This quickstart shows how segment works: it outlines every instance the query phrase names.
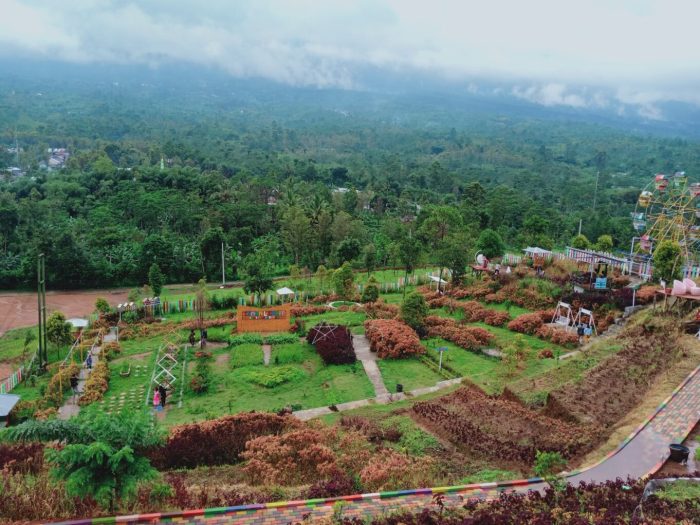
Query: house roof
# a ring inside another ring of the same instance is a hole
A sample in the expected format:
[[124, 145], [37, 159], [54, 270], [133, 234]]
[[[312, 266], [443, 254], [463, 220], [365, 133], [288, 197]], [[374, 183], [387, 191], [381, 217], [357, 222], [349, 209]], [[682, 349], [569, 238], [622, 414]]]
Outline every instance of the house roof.
[[17, 403], [20, 399], [20, 395], [8, 394], [0, 394], [0, 417], [6, 417], [12, 409]]
[[529, 253], [537, 255], [541, 255], [550, 254], [553, 252], [537, 247], [528, 247], [523, 250], [525, 253]]
[[276, 290], [276, 293], [279, 295], [292, 295], [296, 293], [288, 287], [283, 287], [281, 288]]
[[88, 326], [88, 320], [80, 318], [72, 318], [67, 320], [67, 322], [71, 324], [74, 328], [84, 328]]
[[448, 282], [443, 279], [439, 278], [440, 277], [430, 275], [429, 277], [431, 281], [436, 282], [443, 284], [447, 283]]

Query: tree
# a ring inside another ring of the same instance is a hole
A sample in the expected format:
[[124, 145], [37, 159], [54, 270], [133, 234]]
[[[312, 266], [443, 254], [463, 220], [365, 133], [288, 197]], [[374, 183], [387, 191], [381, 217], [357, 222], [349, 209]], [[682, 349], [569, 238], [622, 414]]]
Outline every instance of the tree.
[[364, 248], [363, 255], [363, 265], [369, 276], [376, 268], [377, 262], [377, 252], [374, 244], [369, 244]]
[[414, 238], [409, 235], [402, 239], [399, 244], [399, 258], [405, 270], [405, 281], [403, 291], [404, 299], [406, 294], [406, 287], [408, 275], [415, 269], [421, 259], [423, 248], [422, 244], [419, 239]]
[[361, 254], [361, 246], [358, 240], [354, 238], [348, 238], [341, 241], [336, 247], [335, 252], [338, 263], [355, 260]]
[[576, 249], [585, 250], [589, 249], [591, 244], [589, 240], [584, 234], [579, 234], [572, 238], [571, 242], [571, 246]]
[[371, 276], [367, 284], [364, 288], [362, 293], [361, 300], [364, 303], [370, 302], [374, 302], [378, 300], [380, 294], [378, 285], [376, 280]]
[[71, 332], [72, 328], [71, 324], [67, 322], [64, 314], [59, 311], [54, 311], [47, 320], [46, 331], [47, 339], [54, 344], [58, 355], [60, 346], [71, 343], [72, 341], [72, 336]]
[[322, 293], [325, 290], [328, 284], [329, 277], [329, 273], [324, 265], [319, 265], [315, 273], [315, 277], [318, 282], [319, 287]]
[[165, 277], [157, 263], [154, 263], [150, 266], [148, 276], [149, 284], [155, 296], [160, 296], [162, 290], [165, 282]]
[[283, 222], [281, 228], [281, 234], [282, 240], [285, 246], [293, 256], [295, 264], [299, 265], [303, 254], [308, 247], [311, 235], [311, 224], [309, 219], [301, 208], [297, 206], [293, 206], [288, 209], [283, 217]]
[[242, 273], [244, 278], [244, 291], [247, 293], [253, 293], [259, 298], [268, 290], [272, 288], [273, 284], [274, 260], [271, 252], [265, 249], [261, 249], [246, 256], [243, 261]]
[[45, 453], [53, 478], [65, 481], [68, 494], [78, 497], [91, 496], [112, 512], [117, 499], [131, 499], [135, 494], [139, 483], [155, 478], [158, 473], [151, 466], [149, 460], [141, 455], [145, 449], [163, 444], [163, 433], [146, 411], [124, 410], [113, 413], [107, 413], [95, 406], [83, 408], [78, 416], [67, 421], [55, 420], [31, 420], [3, 431], [0, 438], [10, 441], [58, 441], [66, 445], [60, 449], [46, 448]]
[[221, 227], [207, 229], [200, 241], [200, 249], [202, 256], [202, 270], [208, 279], [214, 280], [221, 275], [222, 255], [222, 246], [226, 243], [224, 233]]
[[333, 279], [336, 293], [344, 299], [351, 299], [354, 294], [354, 274], [349, 263], [346, 261], [340, 268], [336, 269], [333, 275]]
[[489, 259], [502, 256], [505, 252], [505, 245], [500, 235], [495, 231], [491, 229], [484, 229], [479, 236], [476, 245], [476, 249]]
[[674, 241], [667, 240], [661, 242], [657, 247], [653, 255], [653, 269], [655, 278], [666, 281], [668, 284], [674, 279], [679, 279], [681, 275], [681, 265], [682, 267], [681, 257], [682, 251], [680, 245]]
[[110, 309], [110, 308], [109, 304], [107, 300], [101, 297], [96, 298], [95, 306], [95, 310], [100, 314], [105, 314], [109, 313]]
[[537, 450], [536, 454], [536, 458], [534, 467], [534, 471], [536, 475], [542, 478], [555, 490], [560, 490], [566, 485], [566, 481], [558, 476], [561, 471], [566, 465], [566, 461], [559, 452], [545, 452]]
[[457, 286], [461, 285], [466, 273], [467, 264], [469, 263], [468, 251], [469, 240], [463, 235], [450, 235], [443, 243], [438, 254], [438, 262], [440, 265], [440, 277], [442, 280], [442, 267], [449, 269], [452, 275], [452, 286]]
[[400, 316], [403, 321], [419, 333], [420, 333], [424, 330], [425, 322], [425, 318], [429, 313], [429, 309], [427, 304], [423, 295], [416, 292], [412, 292], [406, 296], [401, 305], [400, 310]]
[[613, 238], [609, 235], [605, 234], [599, 236], [596, 243], [596, 250], [604, 252], [610, 252], [613, 247]]

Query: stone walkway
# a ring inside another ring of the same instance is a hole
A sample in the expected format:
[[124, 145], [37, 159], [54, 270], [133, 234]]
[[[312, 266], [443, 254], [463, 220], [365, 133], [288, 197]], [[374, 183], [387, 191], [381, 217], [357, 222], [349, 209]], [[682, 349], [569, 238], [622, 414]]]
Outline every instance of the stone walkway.
[[[530, 479], [449, 487], [417, 489], [380, 493], [352, 495], [325, 499], [239, 506], [224, 508], [128, 516], [116, 518], [117, 523], [157, 523], [161, 522], [216, 525], [225, 524], [282, 524], [303, 522], [307, 519], [329, 520], [337, 510], [338, 503], [342, 502], [342, 516], [364, 518], [386, 514], [394, 510], [417, 510], [431, 506], [434, 494], [443, 494], [445, 506], [457, 506], [469, 499], [483, 499], [496, 496], [499, 492], [537, 490], [542, 487], [541, 479]], [[700, 418], [700, 367], [698, 367], [649, 418], [614, 451], [597, 464], [583, 471], [568, 474], [568, 481], [575, 484], [581, 481], [601, 481], [630, 476], [634, 478], [642, 477], [659, 469], [668, 455], [668, 443], [680, 442], [689, 434]], [[90, 519], [64, 522], [64, 525], [87, 525], [94, 522]]]
[[270, 364], [272, 349], [271, 345], [267, 344], [263, 344], [262, 346], [263, 358], [264, 365], [267, 366]]
[[[64, 404], [58, 410], [57, 419], [66, 420], [80, 413], [79, 396], [71, 395]], [[81, 394], [84, 390], [86, 380], [90, 375], [93, 369], [87, 369], [83, 361], [79, 376], [78, 391]], [[92, 365], [94, 369], [100, 358], [101, 346], [95, 346], [91, 348], [92, 352]], [[111, 328], [109, 333], [103, 337], [102, 344], [116, 341], [116, 328]]]
[[353, 335], [353, 345], [356, 357], [362, 364], [364, 369], [374, 388], [376, 398], [389, 395], [389, 392], [385, 385], [380, 371], [377, 365], [377, 354], [370, 351], [370, 344], [365, 335]]

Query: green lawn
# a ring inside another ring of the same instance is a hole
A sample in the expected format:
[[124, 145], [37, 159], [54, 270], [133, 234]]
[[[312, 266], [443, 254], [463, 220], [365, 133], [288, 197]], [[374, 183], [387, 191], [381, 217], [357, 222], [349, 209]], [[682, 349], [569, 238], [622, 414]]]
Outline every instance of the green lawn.
[[9, 330], [0, 338], [0, 362], [18, 363], [21, 359], [24, 346], [25, 337], [28, 331], [33, 333], [34, 337], [27, 347], [27, 359], [36, 351], [38, 330], [34, 327], [32, 328], [24, 328]]
[[378, 359], [377, 364], [381, 372], [385, 385], [390, 392], [396, 392], [396, 385], [399, 383], [403, 385], [404, 391], [409, 391], [415, 389], [434, 385], [438, 382], [445, 379], [422, 362], [417, 358], [407, 358], [403, 359]]
[[[145, 394], [152, 374], [155, 357], [155, 352], [149, 355], [135, 357], [129, 356], [116, 359], [110, 363], [110, 374], [109, 387], [100, 406], [108, 410], [114, 410], [123, 407], [142, 408], [145, 404]], [[124, 377], [119, 373], [128, 369], [129, 375]]]
[[477, 326], [485, 329], [495, 335], [495, 347], [503, 348], [514, 344], [519, 337], [524, 342], [526, 348], [536, 352], [546, 349], [551, 349], [556, 356], [557, 350], [561, 354], [569, 353], [571, 350], [559, 345], [554, 344], [548, 341], [540, 339], [538, 337], [511, 331], [506, 328], [491, 326], [481, 322], [470, 323], [470, 326]]
[[[259, 345], [241, 345], [228, 351], [235, 353], [244, 350], [225, 365], [212, 365], [212, 385], [208, 393], [199, 395], [187, 390], [185, 397], [182, 409], [172, 408], [166, 413], [165, 424], [170, 425], [217, 417], [230, 413], [253, 410], [266, 411], [277, 410], [289, 405], [304, 409], [318, 407], [371, 397], [375, 393], [360, 363], [349, 365], [324, 365], [312, 346], [305, 343], [295, 343], [274, 347], [271, 365], [266, 367], [262, 364], [251, 364], [259, 358], [261, 363], [262, 357]], [[280, 375], [288, 381], [268, 389], [259, 383], [275, 379]], [[279, 364], [274, 363], [275, 354], [279, 359]], [[231, 366], [237, 363], [243, 366]]]
[[[122, 339], [119, 341], [121, 348], [121, 352], [118, 357], [124, 357], [151, 352], [155, 352], [167, 339], [171, 341], [175, 338], [169, 334], [167, 335], [158, 335], [150, 337], [139, 337], [132, 339]], [[186, 340], [187, 331], [180, 331], [178, 334], [183, 342]]]
[[437, 354], [436, 348], [441, 347], [446, 347], [449, 349], [443, 353], [443, 363], [453, 369], [459, 377], [466, 377], [475, 383], [488, 390], [492, 388], [500, 366], [500, 360], [468, 351], [459, 347], [452, 343], [439, 338], [432, 338], [424, 341], [424, 345], [430, 353]]
[[311, 328], [316, 324], [323, 321], [334, 324], [339, 324], [349, 326], [359, 326], [363, 324], [366, 318], [364, 312], [355, 312], [347, 310], [349, 311], [331, 311], [321, 314], [303, 317], [307, 328]]

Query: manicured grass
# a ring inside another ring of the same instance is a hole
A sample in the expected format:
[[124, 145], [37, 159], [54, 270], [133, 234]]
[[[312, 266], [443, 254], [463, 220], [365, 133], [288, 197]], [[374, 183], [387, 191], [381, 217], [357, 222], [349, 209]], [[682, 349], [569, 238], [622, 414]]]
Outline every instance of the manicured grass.
[[533, 312], [531, 310], [516, 305], [512, 305], [511, 304], [509, 308], [505, 303], [489, 303], [480, 301], [483, 306], [490, 309], [494, 310], [503, 311], [507, 311], [512, 319], [520, 315]]
[[664, 486], [656, 495], [661, 499], [672, 501], [678, 501], [693, 500], [700, 501], [700, 483], [694, 483], [690, 481], [681, 480]]
[[359, 326], [363, 324], [366, 318], [364, 312], [355, 312], [347, 310], [349, 311], [331, 311], [321, 314], [314, 315], [303, 318], [307, 328], [311, 328], [316, 324], [323, 321], [333, 324], [339, 324], [349, 326]]
[[389, 417], [395, 413], [401, 413], [409, 409], [415, 402], [422, 401], [426, 401], [440, 397], [450, 393], [459, 388], [459, 384], [441, 390], [406, 399], [388, 404], [373, 404], [352, 410], [325, 415], [317, 418], [325, 424], [330, 425], [338, 423], [342, 416], [360, 416], [374, 419], [376, 418], [381, 419]]
[[441, 347], [446, 347], [449, 349], [443, 353], [443, 363], [451, 368], [457, 373], [459, 377], [466, 377], [478, 385], [488, 390], [493, 388], [493, 384], [497, 377], [499, 369], [501, 365], [500, 360], [468, 351], [459, 347], [452, 343], [439, 338], [432, 338], [424, 341], [424, 345], [430, 353], [437, 354], [436, 348]]
[[469, 484], [493, 482], [519, 479], [523, 476], [517, 472], [507, 470], [489, 469], [483, 469], [471, 475], [465, 477], [460, 480], [460, 484]]
[[445, 379], [423, 363], [417, 358], [407, 358], [403, 359], [378, 359], [377, 364], [381, 372], [385, 385], [390, 392], [396, 392], [396, 384], [403, 384], [404, 391], [408, 391], [419, 388], [435, 385], [437, 382]]
[[[125, 357], [148, 352], [155, 352], [166, 340], [176, 342], [172, 340], [176, 338], [169, 334], [167, 335], [158, 335], [150, 337], [139, 337], [132, 339], [120, 339], [119, 343], [121, 347], [121, 352], [120, 357]], [[183, 341], [186, 339], [184, 331], [178, 334]]]
[[[212, 365], [212, 384], [208, 393], [199, 395], [186, 391], [183, 409], [172, 408], [166, 413], [165, 422], [169, 425], [217, 417], [230, 413], [253, 410], [264, 411], [278, 410], [289, 405], [304, 409], [325, 406], [374, 396], [374, 391], [360, 363], [349, 365], [324, 365], [312, 346], [305, 343], [279, 345], [278, 352], [288, 363], [275, 365], [273, 348], [273, 362], [268, 366], [251, 364], [235, 368]], [[263, 379], [281, 369], [280, 373], [288, 380], [278, 385], [270, 387], [261, 386], [255, 379]], [[292, 358], [288, 355], [296, 351], [303, 357], [299, 363], [299, 358]], [[242, 345], [231, 351], [238, 351]]]
[[560, 355], [572, 351], [566, 348], [538, 338], [534, 336], [511, 331], [503, 327], [496, 327], [480, 322], [475, 323], [470, 323], [470, 326], [477, 326], [485, 329], [495, 335], [495, 346], [502, 348], [513, 345], [520, 337], [525, 344], [526, 349], [533, 351], [538, 352], [544, 349], [551, 349], [556, 356], [558, 350]]
[[432, 435], [419, 428], [416, 424], [410, 417], [402, 415], [395, 415], [383, 420], [381, 426], [385, 429], [393, 429], [401, 432], [401, 437], [397, 443], [388, 443], [388, 445], [395, 449], [413, 456], [421, 456], [440, 449], [441, 447], [440, 442]]
[[[151, 355], [135, 357], [131, 356], [118, 358], [110, 363], [110, 374], [109, 387], [100, 406], [106, 409], [118, 407], [117, 403], [110, 405], [112, 398], [116, 401], [122, 395], [131, 407], [139, 407], [145, 405], [145, 392], [152, 374], [155, 357], [155, 352]], [[120, 372], [130, 367], [130, 375], [125, 377], [121, 376]]]
[[15, 363], [21, 361], [24, 343], [27, 332], [32, 332], [34, 337], [27, 347], [27, 358], [30, 358], [32, 354], [36, 351], [37, 344], [37, 336], [38, 332], [36, 328], [24, 328], [9, 330], [0, 338], [0, 362]]
[[230, 360], [232, 368], [237, 368], [249, 366], [258, 366], [263, 364], [263, 353], [261, 345], [253, 344], [243, 344], [233, 347], [230, 352], [231, 356]]

